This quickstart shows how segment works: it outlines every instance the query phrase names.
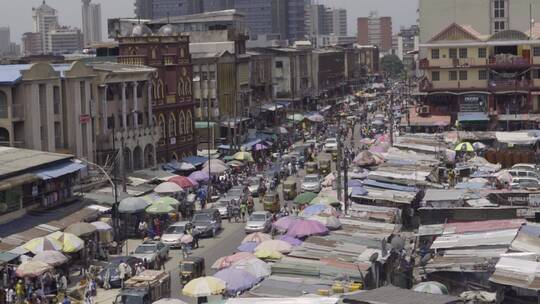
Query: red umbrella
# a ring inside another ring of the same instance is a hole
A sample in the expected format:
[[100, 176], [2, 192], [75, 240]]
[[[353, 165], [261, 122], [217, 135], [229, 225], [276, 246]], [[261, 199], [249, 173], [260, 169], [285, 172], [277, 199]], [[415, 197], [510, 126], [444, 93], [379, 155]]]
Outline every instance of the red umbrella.
[[194, 180], [190, 179], [189, 177], [181, 176], [176, 176], [169, 179], [168, 178], [168, 182], [172, 182], [178, 185], [182, 188], [184, 189], [188, 188], [192, 188], [198, 186], [198, 183]]

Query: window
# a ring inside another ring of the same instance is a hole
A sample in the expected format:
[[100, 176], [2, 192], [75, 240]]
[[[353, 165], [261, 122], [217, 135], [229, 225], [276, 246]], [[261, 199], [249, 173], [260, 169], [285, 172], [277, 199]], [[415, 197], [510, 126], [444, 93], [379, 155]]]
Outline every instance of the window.
[[86, 114], [86, 85], [85, 81], [81, 81], [80, 84], [80, 106], [81, 114]]
[[0, 91], [0, 118], [8, 118], [8, 102], [6, 94], [2, 91]]
[[455, 71], [449, 71], [449, 80], [454, 81], [458, 80], [457, 79], [457, 72]]
[[159, 118], [159, 126], [162, 134], [161, 135], [162, 144], [164, 143], [164, 139], [167, 137], [166, 134], [166, 130], [165, 117], [162, 115], [160, 115]]
[[191, 110], [187, 112], [186, 123], [185, 130], [186, 134], [192, 134], [193, 132], [193, 123]]
[[487, 56], [487, 52], [486, 48], [479, 48], [478, 51], [478, 57], [481, 58], [486, 58]]
[[478, 73], [478, 79], [481, 80], [487, 80], [488, 76], [487, 70], [480, 70]]
[[533, 78], [536, 79], [540, 79], [540, 69], [534, 69], [533, 72]]
[[431, 52], [431, 58], [433, 59], [437, 59], [441, 58], [438, 56], [440, 56], [439, 49], [432, 49]]
[[465, 58], [469, 57], [467, 55], [468, 51], [467, 53], [467, 48], [460, 48], [459, 51], [459, 58]]
[[202, 72], [202, 80], [208, 80], [208, 73], [206, 72]]
[[209, 74], [209, 78], [210, 80], [214, 80], [216, 79], [216, 75], [215, 71], [210, 71]]
[[440, 81], [440, 72], [438, 71], [432, 71], [431, 74], [431, 80], [434, 81]]
[[457, 57], [457, 49], [453, 48], [450, 48], [449, 51], [449, 58], [452, 59], [456, 59]]
[[57, 86], [53, 86], [53, 106], [54, 114], [60, 114], [60, 88]]
[[494, 28], [495, 32], [503, 31], [505, 28], [505, 22], [503, 21], [495, 21], [494, 24]]
[[177, 135], [176, 117], [175, 116], [172, 112], [169, 116], [169, 137], [176, 137]]
[[111, 116], [107, 118], [107, 129], [113, 129], [115, 124], [115, 117], [113, 116]]
[[505, 16], [505, 0], [495, 0], [493, 1], [494, 5], [494, 17], [497, 18], [504, 18]]
[[179, 119], [178, 123], [179, 127], [179, 135], [184, 135], [185, 133], [185, 115], [183, 111], [181, 111], [179, 115]]
[[275, 66], [277, 68], [283, 68], [283, 62], [281, 61], [276, 61]]
[[540, 47], [534, 47], [533, 50], [533, 56], [536, 57], [540, 57]]
[[467, 80], [467, 71], [459, 71], [459, 79], [462, 80]]

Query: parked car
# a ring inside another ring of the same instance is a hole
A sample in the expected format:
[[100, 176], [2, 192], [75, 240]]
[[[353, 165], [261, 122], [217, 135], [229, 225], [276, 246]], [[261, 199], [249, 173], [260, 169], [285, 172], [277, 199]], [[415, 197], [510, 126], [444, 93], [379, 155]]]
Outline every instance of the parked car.
[[130, 277], [135, 275], [136, 268], [136, 264], [144, 262], [142, 260], [136, 257], [132, 256], [118, 256], [111, 259], [109, 263], [101, 270], [97, 276], [97, 282], [99, 286], [104, 287], [105, 279], [108, 275], [109, 281], [109, 285], [113, 288], [121, 288], [121, 280], [119, 271], [118, 267], [121, 263], [125, 263], [129, 265], [131, 269]]
[[516, 177], [512, 179], [511, 187], [515, 189], [536, 188], [540, 188], [540, 181], [538, 178], [524, 177]]
[[303, 181], [301, 185], [301, 191], [304, 192], [313, 192], [317, 193], [321, 191], [321, 179], [319, 175], [317, 174], [311, 174], [305, 176]]
[[525, 170], [519, 169], [511, 169], [507, 171], [514, 177], [528, 177], [540, 179], [540, 177], [538, 173], [534, 171]]
[[232, 204], [233, 199], [229, 197], [221, 197], [215, 204], [214, 202], [213, 208], [217, 209], [219, 211], [221, 218], [227, 218], [229, 217], [228, 210], [227, 208], [229, 204]]
[[196, 211], [192, 219], [192, 223], [194, 226], [194, 231], [201, 236], [209, 236], [214, 237], [217, 233], [222, 227], [222, 221], [220, 212], [216, 209], [206, 209], [204, 210]]
[[258, 196], [261, 183], [260, 180], [262, 180], [258, 177], [249, 177], [247, 181], [248, 189], [249, 193], [253, 196], [255, 197]]
[[540, 171], [538, 167], [534, 164], [523, 163], [519, 163], [512, 166], [511, 170], [512, 170], [531, 171], [536, 173], [539, 171]]
[[180, 221], [175, 223], [174, 223], [167, 228], [161, 238], [161, 240], [163, 243], [171, 248], [181, 248], [181, 238], [185, 235], [187, 226], [189, 224], [191, 224], [187, 221]]
[[266, 211], [256, 211], [251, 214], [246, 223], [245, 228], [245, 233], [262, 232], [266, 232], [270, 230], [272, 222], [272, 216], [270, 212]]
[[243, 186], [236, 186], [232, 188], [226, 193], [226, 197], [228, 197], [234, 199], [236, 203], [240, 204], [243, 201], [247, 201], [247, 187]]
[[323, 148], [324, 152], [328, 152], [337, 151], [338, 146], [337, 139], [334, 137], [330, 138], [327, 138], [326, 140]]
[[156, 260], [159, 258], [163, 262], [167, 260], [169, 256], [169, 247], [162, 242], [153, 240], [148, 240], [139, 245], [131, 255], [142, 260], [146, 262], [149, 268], [157, 268]]

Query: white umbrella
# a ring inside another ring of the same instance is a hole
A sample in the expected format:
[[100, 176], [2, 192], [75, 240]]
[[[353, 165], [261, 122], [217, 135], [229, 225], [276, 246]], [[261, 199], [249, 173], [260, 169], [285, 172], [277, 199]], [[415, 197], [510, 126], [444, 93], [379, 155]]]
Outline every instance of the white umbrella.
[[174, 193], [183, 191], [183, 190], [180, 186], [175, 183], [171, 182], [165, 182], [160, 184], [154, 188], [154, 192], [159, 193]]
[[69, 260], [65, 255], [58, 251], [51, 250], [47, 250], [39, 253], [35, 255], [32, 259], [32, 261], [36, 261], [43, 262], [53, 267], [61, 265], [65, 263]]
[[152, 303], [155, 304], [187, 304], [187, 302], [181, 301], [183, 300], [168, 298], [164, 298]]
[[196, 168], [196, 167], [189, 163], [185, 162], [182, 162], [177, 166], [180, 171], [186, 171], [195, 170]]
[[96, 227], [98, 231], [109, 231], [113, 229], [110, 225], [104, 222], [100, 221], [95, 221], [97, 222], [93, 222], [90, 224]]
[[250, 259], [248, 260], [243, 260], [233, 264], [232, 268], [239, 269], [243, 270], [251, 274], [260, 279], [269, 276], [271, 273], [271, 266], [259, 259]]

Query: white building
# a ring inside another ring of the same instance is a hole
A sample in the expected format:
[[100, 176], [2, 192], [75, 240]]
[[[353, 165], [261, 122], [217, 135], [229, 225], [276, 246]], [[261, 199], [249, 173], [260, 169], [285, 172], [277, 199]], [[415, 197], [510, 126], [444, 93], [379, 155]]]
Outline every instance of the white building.
[[347, 13], [346, 9], [337, 8], [337, 9], [327, 8], [325, 13], [327, 26], [327, 34], [332, 34], [338, 36], [347, 36], [348, 32], [347, 19]]
[[58, 20], [57, 11], [53, 8], [47, 5], [44, 0], [41, 6], [36, 8], [32, 8], [33, 26], [34, 32], [41, 34], [41, 37], [43, 50], [48, 50], [49, 48], [47, 35], [50, 31], [55, 29], [58, 25]]
[[10, 52], [10, 46], [11, 42], [10, 37], [10, 28], [8, 27], [0, 27], [0, 55], [7, 54]]
[[94, 42], [102, 42], [101, 14], [101, 5], [99, 4], [91, 3], [91, 0], [82, 0], [82, 26], [84, 37], [84, 45], [86, 46]]
[[49, 32], [47, 35], [47, 40], [46, 44], [48, 48], [47, 49], [47, 53], [58, 54], [68, 53], [72, 53], [80, 51], [83, 49], [83, 36], [80, 30], [81, 29], [64, 27], [62, 28], [58, 28]]

